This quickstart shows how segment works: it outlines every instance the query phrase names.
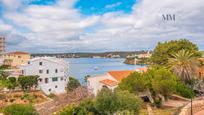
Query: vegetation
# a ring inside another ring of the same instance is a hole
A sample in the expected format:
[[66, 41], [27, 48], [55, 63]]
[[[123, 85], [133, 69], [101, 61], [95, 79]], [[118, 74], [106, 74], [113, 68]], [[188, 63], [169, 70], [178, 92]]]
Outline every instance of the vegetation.
[[154, 91], [158, 94], [160, 94], [164, 96], [166, 98], [171, 94], [175, 92], [176, 91], [176, 87], [177, 81], [176, 76], [166, 69], [162, 68], [161, 68], [157, 70], [156, 70], [152, 76], [153, 76], [152, 83], [152, 87]]
[[57, 96], [53, 93], [51, 93], [48, 95], [48, 97], [53, 99]]
[[195, 96], [195, 95], [192, 89], [190, 88], [185, 84], [181, 81], [178, 81], [176, 86], [176, 90], [177, 94], [187, 98], [191, 98]]
[[[184, 83], [180, 80], [178, 78], [175, 74], [166, 68], [156, 66], [158, 67], [153, 67], [149, 69], [147, 73], [138, 73], [136, 72], [131, 74], [120, 82], [118, 87], [117, 90], [127, 90], [132, 93], [136, 94], [141, 93], [146, 94], [146, 91], [150, 91], [154, 100], [154, 104], [158, 107], [161, 107], [162, 101], [162, 96], [166, 99], [168, 99], [169, 95], [173, 94], [177, 94], [187, 98], [190, 98], [194, 96], [195, 95], [191, 89]], [[125, 95], [128, 93], [121, 93], [121, 95]], [[130, 101], [133, 102], [135, 101]]]
[[84, 78], [84, 82], [87, 83], [88, 78], [92, 76], [89, 75], [86, 75]]
[[127, 90], [132, 93], [136, 93], [135, 94], [139, 92], [142, 92], [147, 90], [148, 82], [148, 81], [147, 77], [142, 74], [142, 73], [135, 72], [131, 74], [127, 77], [128, 78], [123, 79], [121, 83], [119, 84], [118, 88], [123, 90]]
[[21, 99], [25, 99], [29, 101], [31, 104], [35, 98], [34, 96], [27, 94], [29, 93], [24, 93], [23, 97], [21, 97]]
[[90, 99], [85, 99], [85, 100], [81, 102], [77, 107], [76, 105], [73, 113], [76, 115], [95, 115], [99, 114], [94, 105], [94, 101]]
[[20, 76], [18, 79], [18, 81], [21, 87], [25, 92], [25, 90], [29, 90], [33, 87], [36, 87], [38, 83], [38, 76]]
[[11, 90], [11, 89], [15, 89], [16, 85], [17, 87], [17, 82], [15, 80], [17, 79], [14, 77], [10, 77], [7, 79], [1, 79], [0, 82], [0, 90], [4, 88], [7, 88]]
[[153, 68], [148, 71], [150, 72], [144, 73], [146, 74], [140, 73], [135, 72], [131, 74], [126, 78], [121, 81], [121, 83], [119, 83], [119, 87], [118, 88], [123, 90], [127, 90], [129, 91], [138, 94], [136, 93], [141, 92], [148, 91], [148, 90], [153, 92], [157, 94], [160, 94], [166, 97], [171, 94], [175, 92], [176, 91], [176, 87], [177, 81], [176, 76], [168, 70], [164, 68]]
[[[147, 73], [141, 73], [135, 72], [131, 74], [120, 82], [117, 89], [113, 91], [109, 89], [104, 87], [98, 94], [95, 99], [87, 99], [81, 102], [77, 105], [70, 105], [60, 112], [60, 115], [112, 115], [117, 113], [124, 114], [138, 114], [141, 107], [142, 103], [141, 99], [136, 96], [140, 93], [144, 93], [148, 91], [151, 93], [154, 100], [154, 104], [158, 107], [160, 107], [162, 103], [162, 99], [164, 96], [166, 100], [171, 94], [175, 93], [182, 96], [187, 98], [191, 98], [195, 95], [193, 91], [189, 86], [189, 83], [192, 83], [192, 80], [195, 75], [200, 64], [198, 59], [201, 55], [196, 45], [185, 39], [179, 40], [174, 40], [158, 44], [154, 50], [151, 59], [151, 65]], [[0, 66], [0, 89], [6, 87], [9, 89], [15, 89], [18, 83], [24, 91], [29, 90], [37, 85], [38, 81], [38, 76], [20, 76], [18, 80], [13, 77], [7, 78], [7, 73], [3, 72]], [[4, 112], [7, 115], [35, 115], [37, 114], [35, 110], [31, 105], [24, 105], [14, 104], [7, 107]], [[77, 79], [70, 77], [67, 86], [67, 91], [72, 91], [81, 85]], [[22, 99], [30, 100], [28, 101], [32, 103], [34, 96], [30, 95], [25, 93]], [[142, 64], [150, 60], [144, 59]], [[86, 83], [88, 77], [88, 75], [84, 78]], [[55, 97], [52, 93], [49, 97]], [[3, 94], [0, 98], [4, 99]]]
[[[194, 82], [193, 82], [197, 75], [198, 71], [197, 71], [199, 67], [201, 64], [198, 60], [198, 58], [202, 55], [199, 51], [197, 46], [188, 40], [184, 39], [179, 39], [181, 40], [174, 40], [162, 43], [158, 43], [158, 44], [154, 50], [151, 59], [152, 63], [152, 67], [158, 67], [162, 66], [165, 67], [175, 74], [178, 78], [176, 86], [176, 93], [182, 96], [189, 98], [194, 96], [195, 94], [193, 93], [192, 86]], [[191, 89], [190, 87], [191, 85]]]
[[117, 90], [116, 92], [112, 92], [111, 90], [107, 88], [103, 88], [98, 94], [96, 98], [97, 99], [87, 99], [81, 102], [78, 106], [74, 105], [71, 105], [67, 107], [62, 111], [61, 110], [60, 115], [112, 115], [115, 113], [124, 113], [128, 112], [129, 113], [138, 114], [142, 102], [141, 101], [138, 97], [133, 94], [128, 92], [129, 91], [123, 91]]
[[69, 81], [67, 85], [67, 89], [68, 91], [72, 91], [81, 85], [79, 81], [76, 79], [72, 77], [69, 77]]
[[200, 64], [197, 58], [194, 54], [194, 53], [187, 50], [182, 49], [182, 50], [179, 51], [175, 53], [172, 53], [172, 58], [169, 58], [168, 61], [168, 66], [176, 75], [180, 77], [180, 79], [186, 83], [187, 83], [193, 79], [193, 75], [194, 77], [197, 73], [198, 68]]
[[7, 88], [10, 89], [14, 90], [17, 85], [17, 81], [15, 77], [9, 77], [7, 81], [8, 83], [7, 84]]
[[98, 94], [96, 98], [95, 105], [97, 112], [98, 110], [100, 114], [105, 115], [112, 114], [116, 112], [118, 108], [117, 99], [116, 95], [109, 89], [107, 88], [103, 88]]
[[4, 71], [10, 67], [6, 65], [1, 65], [0, 68], [0, 79], [5, 79], [9, 76], [9, 72]]
[[68, 106], [62, 110], [59, 114], [62, 115], [73, 115], [75, 107], [74, 105], [70, 105]]
[[173, 56], [170, 54], [175, 53], [183, 49], [187, 50], [193, 53], [193, 56], [197, 57], [201, 57], [201, 53], [198, 51], [198, 47], [194, 44], [188, 40], [184, 39], [179, 39], [181, 40], [173, 40], [162, 43], [159, 42], [154, 50], [152, 55], [151, 58], [152, 63], [158, 65], [165, 66], [167, 63], [169, 58], [170, 58]]
[[8, 86], [7, 85], [5, 80], [0, 80], [0, 92], [4, 87]]
[[13, 105], [7, 106], [4, 110], [4, 114], [7, 115], [38, 115], [38, 114], [34, 108], [30, 105], [15, 104], [11, 104]]
[[136, 96], [132, 93], [130, 93], [126, 90], [127, 91], [117, 91], [116, 93], [118, 108], [119, 110], [118, 111], [126, 114], [126, 112], [130, 112], [134, 114], [134, 115], [138, 114], [142, 104], [142, 101]]

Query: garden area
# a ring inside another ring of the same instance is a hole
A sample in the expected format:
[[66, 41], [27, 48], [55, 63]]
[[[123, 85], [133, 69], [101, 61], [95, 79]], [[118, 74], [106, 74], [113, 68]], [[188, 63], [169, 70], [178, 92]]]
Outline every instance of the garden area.
[[5, 107], [14, 103], [19, 104], [37, 104], [42, 103], [49, 100], [48, 99], [41, 91], [26, 92], [18, 91], [17, 92], [1, 93], [0, 94], [0, 107], [1, 109]]
[[[28, 111], [35, 111], [34, 113], [36, 114], [36, 112], [34, 108], [32, 105], [33, 105], [45, 102], [49, 100], [49, 99], [42, 91], [38, 90], [37, 89], [38, 80], [38, 76], [19, 76], [18, 78], [10, 76], [9, 72], [4, 70], [9, 69], [9, 67], [8, 66], [2, 65], [0, 68], [0, 112], [6, 113], [9, 115], [13, 115], [14, 113], [17, 115], [22, 115], [19, 113], [31, 113]], [[22, 110], [21, 112], [19, 111]]]

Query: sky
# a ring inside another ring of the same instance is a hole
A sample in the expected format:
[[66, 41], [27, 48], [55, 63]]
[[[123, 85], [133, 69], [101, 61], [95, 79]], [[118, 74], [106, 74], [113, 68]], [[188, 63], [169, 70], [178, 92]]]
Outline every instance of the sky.
[[[204, 50], [204, 4], [204, 0], [0, 0], [0, 35], [6, 37], [6, 47], [7, 51], [27, 51], [33, 53], [52, 53], [75, 52], [94, 52], [117, 51], [127, 51], [148, 50], [152, 50], [158, 42], [162, 42], [171, 40], [175, 40], [185, 38], [197, 44], [200, 50]], [[175, 15], [175, 20], [164, 20], [162, 15], [168, 15], [166, 14]]]

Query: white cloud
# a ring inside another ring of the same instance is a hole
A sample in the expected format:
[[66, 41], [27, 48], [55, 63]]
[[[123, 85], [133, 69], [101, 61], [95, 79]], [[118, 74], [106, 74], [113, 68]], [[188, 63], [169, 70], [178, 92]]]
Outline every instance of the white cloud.
[[121, 5], [122, 3], [121, 2], [117, 2], [117, 3], [104, 6], [106, 7], [104, 8], [108, 8], [108, 9], [116, 7]]
[[[25, 7], [21, 5], [17, 5], [16, 8], [21, 7], [21, 11], [8, 11], [4, 13], [4, 18], [12, 22], [10, 25], [0, 21], [0, 30], [5, 31], [12, 30], [12, 37], [19, 35], [23, 38], [22, 42], [15, 42], [19, 45], [12, 46], [13, 49], [18, 49], [19, 47], [24, 50], [28, 50], [34, 52], [47, 52], [88, 51], [127, 50], [134, 50], [149, 49], [154, 47], [158, 41], [162, 41], [183, 38], [187, 38], [198, 44], [203, 50], [204, 36], [204, 21], [204, 15], [202, 15], [202, 11], [204, 11], [204, 2], [201, 0], [192, 1], [188, 0], [159, 0], [155, 1], [149, 0], [143, 0], [136, 4], [132, 7], [133, 11], [129, 15], [122, 12], [111, 12], [101, 15], [89, 16], [85, 16], [72, 6], [77, 2], [74, 0], [59, 0], [56, 4], [48, 6], [29, 5]], [[162, 14], [176, 14], [176, 21], [168, 22], [162, 20]], [[111, 7], [114, 7], [122, 3], [117, 3]], [[26, 28], [26, 32], [22, 31], [22, 28]], [[13, 29], [11, 25], [15, 25], [15, 29]], [[94, 31], [87, 31], [90, 29]]]
[[13, 28], [11, 25], [4, 23], [1, 19], [0, 21], [0, 33], [2, 33], [2, 34], [6, 32], [10, 32]]
[[5, 6], [6, 10], [12, 11], [15, 10], [21, 6], [22, 6], [22, 2], [24, 1], [20, 0], [0, 0], [0, 4], [1, 3]]
[[[141, 1], [133, 7], [133, 11], [131, 14], [115, 13], [114, 12], [106, 14], [102, 17], [102, 25], [105, 25], [106, 27], [102, 29], [97, 31], [96, 35], [107, 39], [107, 44], [113, 48], [122, 50], [126, 50], [149, 49], [154, 47], [158, 41], [163, 41], [167, 40], [183, 38], [187, 38], [196, 43], [204, 42], [202, 38], [204, 35], [202, 32], [204, 29], [203, 27], [204, 23], [203, 21], [204, 17], [201, 12], [204, 11], [204, 2], [201, 0], [194, 1], [178, 0], [180, 1], [174, 0], [158, 0], [156, 1], [148, 0]], [[168, 22], [162, 20], [162, 14], [170, 14], [176, 14], [176, 21]], [[120, 44], [124, 42], [124, 45]], [[97, 43], [100, 44], [101, 42]]]
[[[43, 46], [41, 47], [50, 45], [53, 47], [61, 47], [59, 46], [55, 46], [56, 42], [69, 40], [73, 39], [81, 34], [82, 34], [83, 30], [88, 27], [93, 25], [97, 22], [99, 18], [98, 16], [84, 17], [75, 9], [71, 7], [68, 7], [62, 6], [59, 1], [56, 5], [50, 6], [43, 6], [31, 5], [25, 8], [20, 12], [8, 12], [4, 14], [4, 17], [8, 20], [12, 21], [15, 25], [19, 27], [28, 29], [30, 31], [22, 34], [24, 34], [28, 40], [24, 41], [31, 43], [30, 47]], [[62, 0], [62, 2], [67, 2], [70, 6], [70, 0]], [[24, 45], [28, 43], [20, 43]]]

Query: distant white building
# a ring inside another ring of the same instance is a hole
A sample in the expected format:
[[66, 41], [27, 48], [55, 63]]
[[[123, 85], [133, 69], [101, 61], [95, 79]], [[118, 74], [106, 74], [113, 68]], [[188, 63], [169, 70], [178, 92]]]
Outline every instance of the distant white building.
[[65, 88], [68, 81], [69, 74], [68, 73], [68, 63], [62, 59], [60, 59], [53, 57], [38, 57], [31, 59], [28, 63], [28, 65], [24, 66], [21, 67], [23, 76], [24, 75], [36, 75], [40, 76], [38, 84], [40, 89], [46, 94], [55, 93], [55, 94], [59, 94], [65, 92]]
[[139, 54], [138, 56], [139, 60], [141, 58], [149, 58], [153, 55], [148, 51], [147, 52]]

